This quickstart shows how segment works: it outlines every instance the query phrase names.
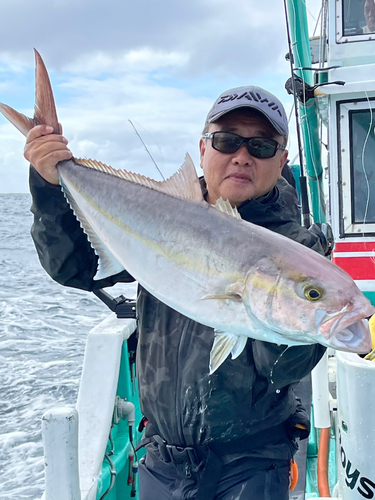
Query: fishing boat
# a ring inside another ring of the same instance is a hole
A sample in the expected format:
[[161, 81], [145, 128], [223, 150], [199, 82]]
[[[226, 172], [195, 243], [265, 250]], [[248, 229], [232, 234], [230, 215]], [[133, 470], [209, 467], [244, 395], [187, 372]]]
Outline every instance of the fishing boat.
[[[350, 274], [361, 290], [374, 304], [375, 197], [374, 157], [375, 63], [375, 26], [371, 18], [375, 9], [373, 2], [344, 0], [323, 0], [320, 15], [320, 36], [309, 37], [305, 2], [298, 0], [288, 0], [286, 4], [287, 22], [291, 50], [289, 54], [292, 76], [286, 87], [294, 95], [299, 129], [301, 133], [299, 163], [294, 172], [302, 173], [301, 196], [307, 179], [311, 212], [307, 206], [307, 199], [303, 199], [303, 224], [317, 223], [325, 231], [328, 245], [332, 246], [332, 260]], [[370, 395], [375, 382], [375, 366], [373, 362], [355, 354], [328, 352], [312, 373], [313, 410], [312, 415], [313, 428], [307, 450], [305, 486], [304, 498], [321, 498], [333, 497], [345, 500], [373, 498], [375, 491], [375, 469], [373, 453], [375, 440], [372, 430], [375, 420], [375, 409]], [[292, 493], [290, 498], [303, 498]], [[327, 187], [324, 181], [324, 171], [327, 178]]]
[[[292, 166], [302, 206], [302, 223], [307, 226], [318, 224], [324, 235], [332, 260], [350, 274], [364, 294], [375, 304], [375, 168], [373, 164], [375, 145], [375, 27], [366, 21], [369, 2], [364, 0], [323, 0], [320, 15], [320, 35], [313, 37], [309, 33], [305, 0], [284, 0], [290, 49], [288, 56], [292, 74], [285, 87], [294, 97], [300, 160]], [[137, 498], [137, 464], [141, 453], [135, 454], [135, 444], [139, 439], [141, 417], [138, 400], [135, 365], [136, 336], [135, 303], [122, 297], [114, 299], [104, 292], [97, 292], [113, 312], [106, 320], [92, 330], [88, 336], [78, 399], [76, 408], [61, 408], [46, 412], [42, 422], [46, 469], [45, 500], [92, 500]], [[375, 403], [371, 390], [375, 385], [375, 363], [354, 354], [329, 352], [312, 373], [312, 432], [308, 443], [297, 456], [301, 477], [289, 497], [294, 500], [329, 497], [346, 500], [373, 498], [375, 493], [374, 437]], [[310, 398], [310, 380], [305, 391], [308, 402]]]

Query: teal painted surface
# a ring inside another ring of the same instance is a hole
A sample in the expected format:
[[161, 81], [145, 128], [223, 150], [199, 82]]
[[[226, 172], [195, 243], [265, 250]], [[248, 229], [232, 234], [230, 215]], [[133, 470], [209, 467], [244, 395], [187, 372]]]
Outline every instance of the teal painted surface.
[[364, 291], [366, 292], [363, 292], [365, 296], [369, 299], [373, 306], [374, 305], [375, 307], [375, 292], [370, 292]]
[[[129, 427], [127, 421], [122, 421], [118, 424], [113, 426], [111, 433], [114, 446], [113, 447], [114, 452], [110, 457], [114, 465], [116, 472], [114, 487], [105, 497], [106, 500], [127, 500], [131, 498], [138, 499], [138, 474], [136, 485], [136, 496], [131, 496], [132, 485], [128, 485], [129, 471], [129, 455], [133, 453], [132, 447], [129, 440]], [[137, 428], [141, 418], [141, 414], [139, 406], [138, 389], [137, 380], [132, 381], [129, 360], [129, 356], [127, 342], [124, 342], [122, 350], [121, 362], [118, 386], [117, 391], [117, 395], [134, 403], [136, 412], [135, 423], [133, 430], [133, 441], [135, 447], [141, 436], [138, 432]], [[104, 459], [102, 468], [102, 472], [98, 481], [97, 500], [99, 500], [109, 487], [111, 479], [109, 460]], [[137, 454], [138, 461], [145, 452], [141, 449]], [[107, 453], [112, 449], [112, 444], [108, 440]]]
[[[326, 222], [323, 182], [323, 170], [321, 162], [321, 150], [319, 136], [319, 129], [317, 108], [315, 99], [309, 99], [305, 105], [299, 104], [299, 111], [300, 123], [304, 146], [304, 151], [306, 163], [306, 169], [310, 194], [311, 206], [314, 222]], [[291, 41], [293, 50], [294, 64], [295, 67], [312, 67], [308, 30], [307, 17], [305, 3], [300, 0], [287, 0], [287, 7], [289, 19]], [[302, 78], [308, 85], [313, 85], [313, 72], [304, 70], [296, 70], [296, 74]]]
[[[306, 491], [305, 500], [320, 497], [318, 488], [317, 469], [318, 446], [320, 433], [319, 429], [315, 429], [314, 422], [313, 407], [311, 410], [311, 431], [309, 439], [307, 454], [306, 479]], [[331, 428], [329, 445], [328, 466], [328, 479], [331, 495], [337, 480], [336, 449], [336, 441], [334, 429]]]
[[328, 72], [324, 71], [322, 71], [318, 73], [318, 82], [321, 83], [327, 83], [328, 81]]
[[291, 170], [296, 184], [296, 188], [299, 200], [301, 199], [300, 184], [300, 165], [298, 164], [291, 164], [293, 165], [289, 165], [289, 167]]

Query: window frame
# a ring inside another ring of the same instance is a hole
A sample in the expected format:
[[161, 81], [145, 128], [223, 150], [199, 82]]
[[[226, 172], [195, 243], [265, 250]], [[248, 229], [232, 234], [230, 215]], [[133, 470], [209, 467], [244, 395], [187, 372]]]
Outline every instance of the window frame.
[[339, 155], [340, 162], [339, 167], [339, 191], [340, 209], [339, 213], [340, 225], [340, 237], [351, 236], [362, 236], [370, 234], [375, 235], [375, 222], [369, 223], [354, 223], [353, 220], [353, 192], [354, 188], [352, 179], [354, 170], [353, 157], [354, 151], [352, 145], [352, 118], [353, 112], [364, 111], [368, 111], [371, 107], [373, 114], [373, 126], [375, 129], [375, 97], [367, 99], [355, 99], [348, 101], [342, 101], [337, 103], [338, 109], [337, 109], [340, 125], [338, 137], [340, 154]]
[[338, 44], [358, 42], [365, 42], [371, 40], [375, 40], [375, 33], [368, 33], [352, 35], [344, 35], [344, 8], [343, 6], [344, 0], [340, 0], [336, 2], [336, 43]]

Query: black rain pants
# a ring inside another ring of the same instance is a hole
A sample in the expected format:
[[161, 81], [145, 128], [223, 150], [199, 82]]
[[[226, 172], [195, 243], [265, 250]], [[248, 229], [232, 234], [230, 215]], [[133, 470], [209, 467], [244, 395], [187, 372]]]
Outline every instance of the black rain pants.
[[[220, 477], [216, 486], [216, 491], [211, 493], [214, 500], [289, 500], [290, 463], [286, 460], [280, 460], [276, 463], [244, 457], [224, 465], [221, 470]], [[179, 500], [196, 499], [200, 479], [204, 467], [204, 463], [194, 471], [180, 464], [166, 463], [149, 451], [140, 461], [139, 468], [139, 500]]]

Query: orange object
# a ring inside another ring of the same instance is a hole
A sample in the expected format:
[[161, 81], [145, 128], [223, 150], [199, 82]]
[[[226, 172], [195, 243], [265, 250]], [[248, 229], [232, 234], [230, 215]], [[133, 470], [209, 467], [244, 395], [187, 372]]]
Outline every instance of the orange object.
[[293, 491], [298, 481], [298, 468], [297, 463], [293, 460], [291, 460], [290, 477], [290, 485], [289, 489], [292, 491]]
[[318, 485], [319, 495], [323, 497], [331, 497], [330, 492], [328, 478], [328, 458], [329, 444], [330, 428], [321, 428], [320, 431], [320, 435], [318, 453], [317, 463], [317, 467]]

